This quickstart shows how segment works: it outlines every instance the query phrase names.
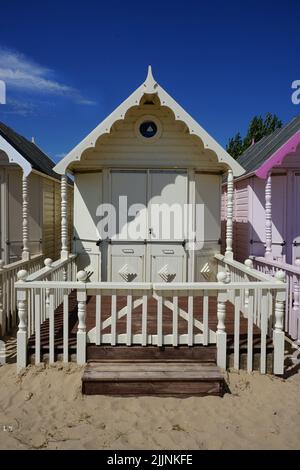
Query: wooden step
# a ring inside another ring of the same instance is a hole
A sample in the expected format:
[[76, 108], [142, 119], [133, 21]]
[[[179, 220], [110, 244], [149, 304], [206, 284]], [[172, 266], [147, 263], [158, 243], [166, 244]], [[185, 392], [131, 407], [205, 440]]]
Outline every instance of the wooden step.
[[93, 344], [89, 344], [87, 347], [87, 361], [90, 362], [107, 361], [111, 362], [116, 361], [125, 362], [156, 361], [169, 362], [167, 361], [188, 362], [210, 362], [215, 363], [216, 359], [216, 345], [202, 346], [192, 346], [194, 347], [182, 346], [177, 347], [169, 346], [162, 347], [152, 346], [97, 346]]
[[115, 363], [89, 362], [85, 368], [82, 379], [82, 393], [88, 395], [104, 395], [127, 396], [148, 395], [181, 397], [215, 395], [222, 396], [224, 387], [224, 378], [216, 364], [208, 363], [157, 362], [153, 363]]

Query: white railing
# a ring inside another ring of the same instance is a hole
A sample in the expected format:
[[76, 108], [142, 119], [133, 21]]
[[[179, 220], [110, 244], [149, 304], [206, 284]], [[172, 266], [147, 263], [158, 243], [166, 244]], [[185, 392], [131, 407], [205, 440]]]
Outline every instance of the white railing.
[[[214, 256], [218, 264], [218, 271], [224, 270], [227, 274], [227, 278], [228, 282], [273, 282], [274, 280], [272, 277], [253, 268], [253, 264], [252, 260], [248, 259], [245, 260], [244, 264], [234, 260], [226, 258], [224, 255], [218, 254]], [[254, 303], [253, 320], [256, 326], [260, 327], [261, 321], [260, 308], [261, 298], [260, 300], [261, 291], [256, 289], [254, 292]], [[248, 287], [242, 292], [241, 305], [241, 311], [246, 318], [248, 314], [249, 294]], [[233, 301], [233, 297], [229, 300]], [[231, 291], [231, 296], [234, 294]]]
[[[86, 363], [86, 343], [91, 342], [96, 344], [127, 345], [138, 344], [145, 347], [149, 344], [160, 346], [168, 345], [172, 346], [217, 343], [217, 364], [225, 370], [227, 362], [227, 344], [226, 319], [229, 303], [234, 305], [234, 367], [239, 370], [240, 344], [240, 311], [247, 317], [247, 370], [252, 372], [253, 364], [253, 326], [259, 323], [261, 331], [260, 369], [262, 373], [266, 373], [267, 335], [272, 333], [274, 348], [274, 374], [283, 374], [284, 348], [284, 335], [283, 328], [285, 287], [281, 272], [275, 280], [241, 264], [226, 260], [221, 256], [217, 258], [219, 266], [225, 266], [227, 270], [218, 273], [216, 282], [182, 283], [123, 283], [103, 282], [98, 283], [86, 282], [87, 274], [81, 270], [77, 275], [77, 282], [71, 281], [51, 280], [29, 277], [23, 272], [19, 273], [20, 280], [17, 284], [19, 316], [20, 318], [17, 347], [18, 370], [27, 365], [27, 337], [35, 331], [35, 362], [40, 362], [41, 341], [40, 328], [43, 318], [49, 317], [49, 362], [55, 362], [55, 329], [54, 314], [56, 306], [63, 301], [63, 358], [66, 363], [69, 359], [68, 294], [76, 290], [78, 319], [77, 336], [77, 362], [81, 364]], [[86, 304], [88, 295], [96, 295], [95, 317], [97, 326], [88, 332], [86, 325]], [[217, 326], [212, 331], [209, 327], [210, 313], [209, 300], [211, 296], [216, 299]], [[155, 299], [155, 331], [148, 331], [148, 316], [149, 299]], [[141, 334], [133, 333], [133, 311], [140, 306]], [[110, 297], [109, 307], [111, 315], [104, 320], [101, 309], [103, 296]], [[165, 308], [171, 312], [171, 332], [166, 334], [164, 326], [164, 316]], [[117, 321], [126, 315], [126, 330], [121, 335], [118, 331]], [[203, 315], [200, 321], [195, 314], [194, 305], [201, 299]], [[179, 333], [179, 322], [182, 318], [186, 324], [185, 333]], [[118, 310], [118, 299], [125, 296], [127, 302]], [[187, 307], [181, 309], [179, 300], [183, 297], [187, 299]], [[243, 279], [245, 273], [252, 281]], [[229, 279], [240, 275], [242, 279]], [[74, 269], [72, 269], [70, 280], [74, 274]], [[108, 328], [109, 332], [103, 333]]]
[[253, 261], [255, 268], [261, 272], [275, 277], [277, 271], [283, 270], [286, 275], [287, 290], [286, 291], [286, 306], [285, 327], [285, 331], [290, 335], [292, 339], [300, 341], [300, 308], [299, 304], [300, 296], [300, 262], [297, 260], [298, 265], [295, 266], [281, 262], [260, 257], [251, 257]]
[[28, 261], [20, 260], [4, 266], [4, 261], [0, 260], [0, 336], [4, 335], [9, 331], [13, 329], [17, 326], [17, 302], [14, 285], [17, 280], [17, 274], [20, 270], [25, 269], [30, 273], [32, 273], [40, 269], [43, 264], [43, 254], [38, 254], [33, 256]]

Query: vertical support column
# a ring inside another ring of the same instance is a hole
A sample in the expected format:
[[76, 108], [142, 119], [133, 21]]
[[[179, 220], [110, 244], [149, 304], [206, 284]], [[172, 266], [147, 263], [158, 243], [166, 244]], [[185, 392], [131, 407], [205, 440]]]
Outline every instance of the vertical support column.
[[88, 274], [84, 271], [79, 271], [77, 275], [77, 280], [84, 285], [82, 287], [77, 289], [78, 314], [78, 320], [77, 343], [77, 364], [86, 364], [86, 302], [87, 296], [85, 286], [85, 282]]
[[5, 312], [3, 303], [4, 297], [3, 286], [4, 288], [4, 261], [0, 259], [0, 336], [4, 336], [6, 332], [6, 314]]
[[[217, 350], [217, 365], [223, 369], [226, 369], [226, 363], [227, 335], [225, 329], [226, 306], [225, 304], [227, 300], [227, 290], [219, 290], [217, 298], [217, 318], [218, 320], [216, 336]], [[226, 284], [227, 276], [226, 272], [219, 272], [217, 275], [218, 282], [221, 284]]]
[[[249, 288], [245, 288], [244, 290], [245, 294], [244, 295], [244, 313], [246, 319], [248, 316], [249, 298]], [[249, 271], [252, 269], [253, 269], [253, 263], [251, 259], [246, 259], [244, 262], [244, 264]], [[246, 280], [245, 278], [245, 281], [249, 281], [248, 276]]]
[[[50, 290], [51, 289], [47, 288], [45, 290], [45, 312], [46, 318], [49, 318], [50, 304]], [[46, 258], [44, 261], [44, 267], [48, 269], [50, 274], [52, 269], [52, 264], [53, 262], [51, 258]], [[46, 279], [51, 281], [51, 277], [50, 277]]]
[[[27, 290], [23, 288], [18, 286], [17, 291], [17, 299], [19, 322], [17, 336], [17, 372], [26, 367], [27, 363], [27, 314], [28, 316], [27, 307]], [[25, 282], [28, 275], [27, 270], [21, 270], [17, 273], [17, 277], [20, 284]]]
[[272, 252], [272, 204], [271, 200], [272, 196], [271, 179], [271, 174], [269, 173], [266, 181], [265, 190], [265, 236], [266, 240], [265, 257], [268, 259], [273, 259]]
[[233, 181], [233, 174], [232, 170], [228, 170], [227, 183], [227, 210], [226, 233], [226, 245], [225, 258], [233, 259], [233, 252], [232, 248], [233, 240], [233, 192], [234, 188]]
[[30, 256], [30, 254], [28, 244], [29, 235], [28, 218], [28, 205], [29, 201], [28, 194], [28, 181], [27, 177], [23, 173], [22, 182], [22, 241], [23, 245], [22, 252], [22, 259], [25, 261], [29, 260]]
[[61, 179], [61, 258], [64, 259], [68, 258], [69, 253], [68, 252], [68, 217], [67, 210], [68, 212], [67, 191], [67, 176], [62, 174]]
[[[275, 305], [275, 324], [273, 333], [274, 355], [274, 366], [273, 370], [274, 374], [281, 375], [284, 373], [284, 347], [285, 335], [283, 330], [283, 326], [285, 306], [285, 299], [286, 293], [284, 287], [276, 292]], [[280, 270], [276, 272], [275, 276], [278, 283], [284, 283], [285, 279], [285, 272]]]

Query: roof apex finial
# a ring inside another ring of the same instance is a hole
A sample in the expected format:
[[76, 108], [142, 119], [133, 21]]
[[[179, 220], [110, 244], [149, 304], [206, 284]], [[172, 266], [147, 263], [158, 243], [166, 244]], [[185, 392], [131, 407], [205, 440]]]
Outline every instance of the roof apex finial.
[[155, 88], [157, 87], [157, 83], [153, 76], [152, 71], [152, 66], [150, 65], [148, 65], [148, 71], [146, 79], [144, 83], [144, 85], [147, 89], [146, 93], [155, 93]]

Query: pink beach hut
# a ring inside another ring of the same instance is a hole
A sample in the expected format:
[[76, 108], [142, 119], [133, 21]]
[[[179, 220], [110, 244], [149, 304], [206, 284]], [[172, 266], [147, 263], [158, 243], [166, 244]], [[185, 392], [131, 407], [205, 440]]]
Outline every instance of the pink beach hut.
[[[239, 157], [238, 162], [245, 168], [246, 173], [234, 181], [233, 240], [233, 250], [238, 261], [243, 261], [251, 256], [256, 268], [268, 274], [274, 274], [279, 268], [286, 272], [288, 284], [285, 327], [287, 332], [294, 339], [300, 339], [299, 291], [300, 281], [300, 117], [296, 117], [282, 128], [277, 130], [269, 136], [265, 137], [249, 148]], [[222, 200], [223, 204], [222, 216], [223, 226], [226, 218], [226, 197], [227, 187], [224, 183]], [[222, 242], [226, 239], [223, 235]]]

